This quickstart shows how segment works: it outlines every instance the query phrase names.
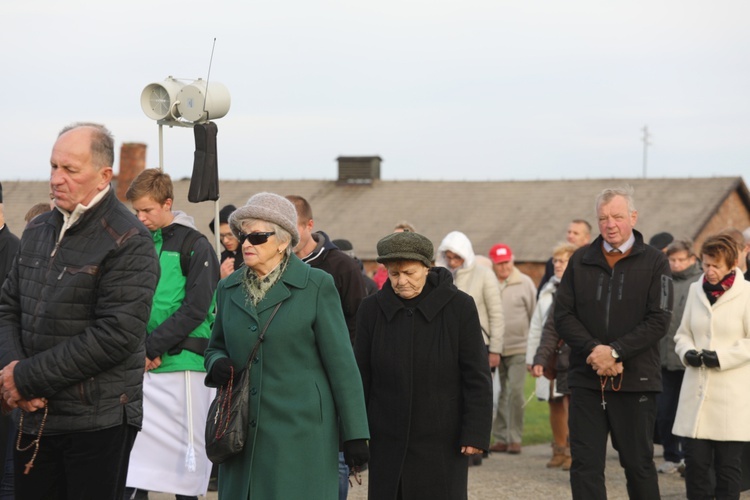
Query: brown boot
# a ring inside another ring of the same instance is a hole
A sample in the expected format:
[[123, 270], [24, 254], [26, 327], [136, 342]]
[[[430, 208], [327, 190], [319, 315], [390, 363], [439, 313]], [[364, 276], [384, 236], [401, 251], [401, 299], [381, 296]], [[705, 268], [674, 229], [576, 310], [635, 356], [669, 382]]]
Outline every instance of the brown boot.
[[570, 451], [570, 447], [565, 447], [564, 449], [565, 459], [561, 467], [562, 471], [568, 471], [571, 469], [572, 461], [572, 457]]
[[498, 441], [494, 443], [494, 444], [490, 446], [489, 451], [503, 453], [508, 451], [508, 447], [507, 443], [503, 443]]
[[553, 443], [552, 446], [553, 452], [553, 456], [546, 465], [547, 468], [554, 468], [561, 467], [564, 463], [566, 459], [565, 452], [565, 447], [561, 446], [558, 446]]

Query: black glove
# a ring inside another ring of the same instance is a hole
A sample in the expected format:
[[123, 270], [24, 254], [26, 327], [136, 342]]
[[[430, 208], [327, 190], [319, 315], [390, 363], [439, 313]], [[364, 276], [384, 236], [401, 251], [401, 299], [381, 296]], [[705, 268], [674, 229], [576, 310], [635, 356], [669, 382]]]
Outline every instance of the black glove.
[[369, 450], [367, 440], [363, 439], [356, 439], [343, 442], [344, 461], [349, 468], [360, 467], [369, 461]]
[[719, 359], [715, 351], [702, 350], [702, 357], [704, 364], [707, 368], [716, 368], [720, 367]]
[[695, 350], [690, 350], [685, 353], [685, 360], [689, 366], [698, 367], [702, 366], [703, 362], [701, 353]]
[[211, 371], [211, 381], [218, 386], [222, 386], [226, 384], [238, 370], [234, 365], [231, 359], [227, 357], [223, 357], [216, 360], [213, 365]]

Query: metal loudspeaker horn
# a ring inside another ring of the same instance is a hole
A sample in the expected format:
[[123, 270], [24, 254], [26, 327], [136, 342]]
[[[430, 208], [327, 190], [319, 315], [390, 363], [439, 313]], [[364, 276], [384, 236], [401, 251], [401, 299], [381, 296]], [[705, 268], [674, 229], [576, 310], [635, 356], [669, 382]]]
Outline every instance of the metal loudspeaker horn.
[[170, 76], [162, 82], [148, 84], [141, 93], [141, 106], [143, 111], [150, 119], [157, 120], [177, 120], [180, 116], [175, 114], [176, 110], [174, 109], [177, 103], [179, 91], [184, 87], [184, 83], [177, 80]]
[[141, 92], [141, 106], [146, 116], [164, 125], [192, 127], [193, 125], [224, 117], [229, 111], [231, 100], [228, 89], [222, 84], [217, 82], [209, 82], [199, 79], [186, 83], [170, 76], [163, 81], [149, 84]]
[[223, 84], [216, 82], [207, 82], [201, 79], [197, 79], [194, 83], [182, 87], [178, 94], [177, 110], [183, 118], [194, 123], [201, 123], [209, 120], [215, 120], [223, 117], [228, 113], [231, 101], [229, 91]]

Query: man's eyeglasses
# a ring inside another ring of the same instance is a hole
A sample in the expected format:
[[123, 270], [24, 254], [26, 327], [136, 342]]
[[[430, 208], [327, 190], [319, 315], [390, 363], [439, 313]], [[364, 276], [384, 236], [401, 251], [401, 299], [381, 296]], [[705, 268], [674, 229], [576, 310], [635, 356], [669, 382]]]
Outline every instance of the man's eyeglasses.
[[253, 232], [248, 234], [242, 233], [238, 234], [238, 239], [241, 245], [247, 240], [251, 245], [255, 246], [263, 244], [267, 242], [270, 236], [275, 235], [275, 230], [270, 232]]

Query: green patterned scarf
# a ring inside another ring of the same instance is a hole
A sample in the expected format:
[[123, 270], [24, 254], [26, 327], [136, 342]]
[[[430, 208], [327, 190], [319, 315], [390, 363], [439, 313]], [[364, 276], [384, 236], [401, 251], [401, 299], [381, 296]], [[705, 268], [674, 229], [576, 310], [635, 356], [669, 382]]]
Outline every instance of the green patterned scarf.
[[289, 261], [289, 255], [285, 253], [280, 263], [270, 272], [261, 279], [252, 269], [247, 268], [243, 280], [243, 285], [248, 297], [248, 301], [255, 307], [264, 298], [267, 292], [279, 279], [286, 268]]

